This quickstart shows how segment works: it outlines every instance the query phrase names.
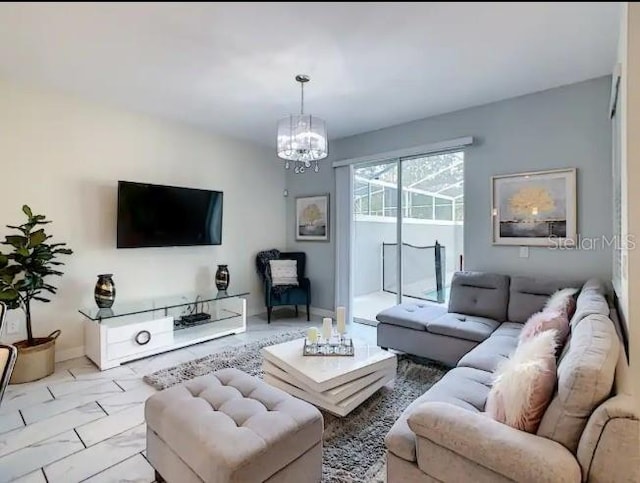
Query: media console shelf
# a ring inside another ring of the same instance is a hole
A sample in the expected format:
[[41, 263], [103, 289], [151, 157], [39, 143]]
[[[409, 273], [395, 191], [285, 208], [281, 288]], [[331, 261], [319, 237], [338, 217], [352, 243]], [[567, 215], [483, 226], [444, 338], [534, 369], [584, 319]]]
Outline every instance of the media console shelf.
[[87, 320], [85, 326], [85, 354], [102, 370], [113, 368], [123, 363], [228, 335], [246, 332], [246, 298], [249, 292], [209, 292], [200, 294], [192, 293], [183, 295], [133, 302], [116, 302], [113, 307], [108, 309], [88, 308], [78, 310]]

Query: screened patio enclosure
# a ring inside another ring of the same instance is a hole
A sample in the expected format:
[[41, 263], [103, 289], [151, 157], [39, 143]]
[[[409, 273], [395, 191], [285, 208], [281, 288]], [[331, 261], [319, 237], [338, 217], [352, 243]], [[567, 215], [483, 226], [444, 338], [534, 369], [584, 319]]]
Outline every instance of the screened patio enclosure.
[[[443, 303], [448, 300], [448, 287], [453, 272], [459, 268], [463, 247], [464, 199], [463, 188], [464, 152], [458, 151], [428, 156], [420, 156], [356, 167], [353, 171], [353, 262], [354, 317], [373, 320], [377, 312], [396, 303], [399, 290], [402, 302], [406, 299]], [[400, 253], [402, 258], [402, 271], [397, 270]], [[403, 249], [398, 249], [399, 240]]]
[[[459, 222], [463, 222], [463, 186], [464, 152], [456, 152], [408, 160], [403, 168], [402, 205], [404, 220], [425, 220]], [[393, 164], [356, 168], [354, 178], [354, 213], [357, 217], [370, 216], [396, 219], [398, 204], [398, 183], [397, 170]]]

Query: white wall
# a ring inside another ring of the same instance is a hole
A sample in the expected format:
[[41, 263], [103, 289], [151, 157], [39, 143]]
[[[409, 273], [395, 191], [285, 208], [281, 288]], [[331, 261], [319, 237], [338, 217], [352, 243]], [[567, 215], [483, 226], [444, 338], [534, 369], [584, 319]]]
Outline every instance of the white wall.
[[[93, 290], [97, 273], [114, 273], [118, 300], [132, 300], [212, 288], [217, 263], [228, 263], [231, 274], [231, 289], [247, 289], [252, 291], [248, 301], [250, 313], [262, 310], [262, 295], [254, 267], [254, 256], [261, 248], [285, 248], [285, 205], [282, 194], [285, 184], [285, 176], [271, 149], [219, 136], [194, 128], [87, 102], [59, 93], [21, 87], [0, 80], [0, 236], [7, 234], [4, 224], [19, 224], [22, 220], [21, 205], [27, 202], [36, 212], [46, 214], [53, 222], [48, 228], [57, 241], [66, 241], [75, 252], [67, 261], [64, 277], [55, 281], [61, 291], [51, 304], [37, 304], [34, 311], [34, 333], [45, 335], [58, 328], [63, 329], [58, 345], [58, 359], [83, 354], [83, 318], [77, 311], [82, 304], [94, 305]], [[223, 245], [215, 247], [153, 248], [116, 250], [116, 196], [118, 179], [224, 191]], [[18, 310], [8, 316], [18, 318]], [[6, 339], [24, 338], [23, 334]]]

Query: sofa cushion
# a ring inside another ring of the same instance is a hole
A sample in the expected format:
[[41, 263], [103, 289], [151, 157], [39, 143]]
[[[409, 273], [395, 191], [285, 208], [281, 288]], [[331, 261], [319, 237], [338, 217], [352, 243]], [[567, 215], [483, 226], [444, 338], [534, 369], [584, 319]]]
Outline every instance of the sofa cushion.
[[518, 339], [523, 326], [521, 323], [508, 321], [501, 324], [494, 332], [491, 336], [504, 336], [513, 338]]
[[554, 394], [556, 383], [556, 359], [557, 337], [556, 330], [552, 329], [540, 333], [520, 343], [512, 356], [499, 365], [494, 374], [494, 381], [486, 402], [485, 411], [491, 418], [520, 430], [535, 434], [543, 415]]
[[551, 295], [558, 290], [571, 287], [580, 288], [583, 284], [579, 282], [563, 281], [546, 277], [531, 277], [515, 276], [511, 278], [508, 308], [508, 321], [525, 323], [531, 315], [542, 310], [545, 304]]
[[376, 319], [380, 322], [416, 330], [426, 331], [426, 323], [441, 316], [447, 312], [446, 306], [424, 303], [404, 303], [385, 310], [376, 315]]
[[504, 275], [480, 272], [456, 272], [452, 278], [449, 305], [449, 312], [451, 312], [490, 318], [502, 322], [506, 320], [509, 291], [509, 277]]
[[436, 401], [452, 404], [473, 412], [479, 412], [483, 410], [491, 386], [492, 374], [487, 372], [471, 368], [464, 367], [452, 369], [429, 390], [410, 404], [398, 419], [385, 438], [385, 443], [389, 451], [399, 457], [412, 462], [416, 461], [416, 444], [415, 435], [408, 425], [407, 420], [414, 409], [422, 403]]
[[534, 313], [527, 321], [524, 325], [521, 333], [519, 339], [523, 343], [541, 333], [550, 330], [556, 330], [557, 344], [558, 350], [561, 351], [569, 334], [569, 321], [567, 317], [567, 310], [550, 309], [546, 308], [543, 311]]
[[566, 349], [558, 365], [558, 385], [556, 393], [543, 417], [537, 434], [562, 444], [575, 454], [580, 437], [593, 410], [608, 397], [611, 391], [620, 348], [620, 342], [612, 321], [604, 315], [597, 314], [587, 316], [574, 327]]
[[543, 311], [559, 311], [565, 313], [568, 318], [572, 317], [575, 311], [575, 305], [577, 294], [580, 290], [580, 288], [571, 287], [573, 288], [566, 288], [558, 290], [551, 295], [545, 304]]
[[605, 297], [606, 289], [600, 280], [594, 278], [587, 281], [582, 288], [578, 296], [576, 303], [576, 310], [571, 320], [571, 326], [573, 327], [583, 319], [589, 315], [598, 314], [609, 316], [610, 311], [609, 306]]
[[439, 317], [426, 323], [426, 330], [431, 333], [479, 342], [484, 341], [501, 324], [492, 319], [456, 313], [447, 313]]
[[469, 367], [489, 372], [494, 372], [499, 363], [507, 359], [514, 352], [518, 345], [519, 334], [523, 326], [519, 323], [505, 322], [487, 339], [469, 352], [458, 362], [458, 367]]

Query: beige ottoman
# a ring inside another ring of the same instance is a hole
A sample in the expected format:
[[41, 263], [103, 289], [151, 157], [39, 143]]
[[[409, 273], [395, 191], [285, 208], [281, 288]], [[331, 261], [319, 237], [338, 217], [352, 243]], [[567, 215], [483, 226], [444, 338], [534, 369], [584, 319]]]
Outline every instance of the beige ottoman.
[[223, 369], [212, 374], [200, 377], [162, 391], [150, 397], [145, 405], [145, 417], [147, 424], [147, 458], [155, 469], [157, 478], [176, 483], [203, 482], [217, 483], [288, 482], [294, 483], [319, 482], [321, 478], [323, 418], [315, 407], [236, 369]]

